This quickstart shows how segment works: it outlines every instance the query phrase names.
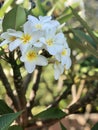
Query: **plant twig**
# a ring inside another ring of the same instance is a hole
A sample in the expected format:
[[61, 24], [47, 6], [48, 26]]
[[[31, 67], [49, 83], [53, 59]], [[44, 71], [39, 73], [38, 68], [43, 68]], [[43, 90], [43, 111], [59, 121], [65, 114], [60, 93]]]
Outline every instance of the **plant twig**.
[[26, 98], [24, 93], [23, 92], [23, 82], [21, 74], [20, 69], [18, 65], [16, 60], [14, 58], [14, 52], [10, 52], [9, 55], [9, 62], [11, 65], [13, 72], [13, 76], [15, 88], [20, 102], [19, 101], [20, 109], [20, 110], [24, 110], [24, 111], [21, 116], [20, 119], [21, 122], [20, 123], [24, 126], [26, 126], [28, 121], [27, 113], [26, 104]]
[[8, 81], [8, 80], [5, 74], [1, 65], [0, 63], [0, 78], [5, 88], [8, 95], [12, 101], [14, 106], [17, 111], [21, 108], [20, 107], [18, 103], [19, 102], [16, 96], [14, 95], [9, 82]]
[[25, 94], [29, 84], [32, 78], [32, 74], [27, 74], [23, 82], [23, 93]]
[[96, 99], [98, 95], [98, 86], [97, 86], [95, 87], [94, 88], [94, 89], [86, 94], [86, 96], [85, 96], [77, 101], [77, 102], [71, 105], [68, 109], [68, 113], [71, 114], [75, 113], [77, 111], [81, 108], [82, 108]]
[[33, 106], [34, 106], [35, 96], [36, 98], [36, 93], [39, 87], [40, 78], [42, 70], [42, 67], [37, 67], [35, 75], [35, 82], [32, 88], [31, 96], [30, 103], [30, 104], [27, 109], [28, 109], [28, 113], [30, 113]]

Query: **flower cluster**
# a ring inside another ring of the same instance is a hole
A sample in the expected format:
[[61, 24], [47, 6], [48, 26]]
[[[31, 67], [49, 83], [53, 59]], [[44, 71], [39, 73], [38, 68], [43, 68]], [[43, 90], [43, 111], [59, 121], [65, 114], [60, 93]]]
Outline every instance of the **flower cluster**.
[[8, 29], [7, 32], [5, 32], [1, 34], [1, 38], [3, 38], [4, 39], [0, 45], [1, 46], [8, 44], [9, 50], [12, 51], [16, 49], [18, 47], [20, 48], [21, 54], [20, 60], [23, 62], [24, 62], [25, 67], [28, 72], [28, 73], [32, 73], [37, 65], [42, 66], [46, 66], [48, 63], [48, 58], [42, 53], [43, 51], [44, 50], [48, 52], [54, 60], [54, 73], [55, 79], [58, 79], [60, 75], [64, 72], [64, 69], [69, 69], [71, 65], [70, 53], [70, 49], [67, 44], [66, 39], [60, 27], [61, 26], [59, 22], [56, 20], [52, 20], [52, 17], [50, 16], [39, 16], [39, 18], [29, 15], [28, 18], [28, 20], [26, 22], [23, 26], [23, 30], [21, 31], [17, 31], [13, 29]]

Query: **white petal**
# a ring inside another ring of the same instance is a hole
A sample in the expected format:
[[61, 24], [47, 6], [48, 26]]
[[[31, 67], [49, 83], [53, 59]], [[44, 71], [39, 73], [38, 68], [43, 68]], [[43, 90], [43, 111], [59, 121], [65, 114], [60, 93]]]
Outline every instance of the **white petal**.
[[27, 21], [29, 22], [26, 22], [23, 26], [24, 33], [31, 34], [33, 31], [33, 29], [31, 25], [31, 22]]
[[51, 20], [53, 18], [50, 16], [39, 16], [40, 21], [45, 22], [47, 22]]
[[60, 75], [62, 74], [64, 70], [64, 66], [60, 64], [55, 64], [54, 67], [55, 71], [54, 69], [54, 76], [56, 80], [59, 79]]
[[41, 55], [40, 54], [36, 60], [36, 65], [44, 66], [48, 64], [48, 62], [46, 58], [43, 56]]
[[20, 58], [21, 61], [24, 62], [26, 61], [26, 59], [25, 55], [22, 55]]
[[0, 43], [0, 46], [2, 46], [7, 44], [11, 41], [7, 40], [4, 40], [4, 41]]
[[34, 66], [36, 65], [31, 63], [31, 65], [29, 62], [25, 62], [25, 67], [28, 73], [32, 73], [34, 70], [36, 66]]
[[47, 49], [51, 55], [55, 55], [60, 52], [62, 51], [63, 47], [63, 46], [58, 45], [60, 46], [54, 45], [52, 46], [47, 46]]
[[63, 44], [64, 42], [64, 34], [62, 33], [58, 33], [55, 37], [57, 45], [58, 44]]
[[70, 56], [67, 60], [67, 62], [65, 68], [68, 69], [71, 67], [72, 61], [71, 63], [71, 59]]
[[20, 37], [24, 34], [22, 33], [24, 32], [18, 31], [14, 32], [9, 32], [10, 37], [11, 36]]
[[31, 15], [29, 15], [28, 18], [28, 20], [32, 22], [33, 23], [38, 23], [39, 20], [35, 17]]
[[5, 32], [1, 34], [1, 38], [5, 39], [9, 39], [10, 36], [9, 36], [8, 32]]
[[9, 50], [12, 51], [18, 47], [21, 43], [22, 42], [18, 39], [14, 41], [9, 44]]

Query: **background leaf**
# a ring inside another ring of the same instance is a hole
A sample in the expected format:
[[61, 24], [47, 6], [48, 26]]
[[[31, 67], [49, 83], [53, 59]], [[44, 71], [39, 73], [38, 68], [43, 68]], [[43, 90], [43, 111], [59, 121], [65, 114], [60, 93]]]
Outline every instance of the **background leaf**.
[[8, 130], [8, 129], [11, 124], [22, 112], [16, 112], [18, 113], [13, 113], [2, 115], [0, 118], [0, 130]]
[[17, 5], [17, 6], [8, 12], [4, 17], [2, 27], [3, 25], [3, 31], [5, 31], [10, 28], [17, 30], [20, 29], [20, 25], [21, 26], [25, 23], [26, 19], [26, 13], [24, 9], [24, 8], [21, 7]]
[[37, 118], [43, 120], [56, 119], [60, 119], [64, 117], [65, 117], [66, 113], [65, 113], [61, 110], [59, 108], [53, 107], [55, 108], [50, 108], [44, 111], [43, 111], [40, 113], [36, 115], [35, 114], [35, 118]]
[[14, 125], [14, 126], [9, 127], [9, 129], [7, 130], [23, 130], [23, 128], [19, 126]]
[[91, 130], [98, 130], [98, 123], [96, 123], [92, 128]]
[[14, 111], [2, 100], [0, 100], [0, 115], [1, 115], [9, 113], [13, 113]]
[[64, 125], [60, 122], [61, 130], [67, 130]]

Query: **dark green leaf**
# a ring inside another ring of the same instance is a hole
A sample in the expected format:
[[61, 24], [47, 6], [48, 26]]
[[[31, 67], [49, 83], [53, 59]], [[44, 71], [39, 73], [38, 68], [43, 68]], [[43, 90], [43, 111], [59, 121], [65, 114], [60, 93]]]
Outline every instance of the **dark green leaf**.
[[96, 44], [91, 37], [84, 32], [80, 30], [73, 30], [74, 33], [81, 39], [88, 42], [89, 43], [96, 49]]
[[36, 115], [35, 114], [35, 118], [37, 118], [41, 120], [45, 120], [54, 119], [60, 119], [66, 116], [66, 113], [65, 113], [61, 110], [59, 108], [53, 107], [55, 108], [48, 108], [47, 110], [43, 111], [40, 113]]
[[98, 130], [98, 123], [96, 123], [92, 128], [91, 130]]
[[19, 126], [14, 125], [14, 126], [9, 127], [9, 129], [7, 130], [23, 130], [23, 128]]
[[24, 8], [21, 7], [17, 5], [17, 6], [7, 13], [4, 17], [2, 27], [3, 25], [3, 31], [5, 31], [10, 28], [18, 30], [24, 23], [26, 20], [26, 14]]
[[76, 11], [76, 10], [71, 7], [70, 8], [73, 14], [81, 24], [87, 31], [88, 33], [92, 38], [95, 42], [97, 45], [98, 43], [98, 39], [94, 34], [93, 32], [88, 25], [86, 21], [85, 21], [80, 17]]
[[67, 130], [63, 124], [61, 123], [60, 122], [61, 130]]
[[[79, 30], [73, 30], [72, 28], [72, 31], [74, 34], [75, 35], [80, 39], [82, 44], [89, 52], [90, 53], [96, 57], [98, 58], [98, 54], [97, 50], [88, 42], [92, 42], [89, 36], [86, 35]], [[93, 42], [92, 44], [94, 44]]]
[[9, 113], [13, 113], [14, 111], [2, 100], [0, 100], [0, 115], [1, 115]]
[[22, 112], [16, 112], [18, 113], [13, 113], [2, 115], [0, 118], [0, 130], [8, 130], [8, 129], [11, 124]]
[[72, 13], [69, 14], [65, 15], [67, 14], [62, 15], [56, 19], [61, 23], [63, 23], [67, 21], [71, 18], [73, 17]]

